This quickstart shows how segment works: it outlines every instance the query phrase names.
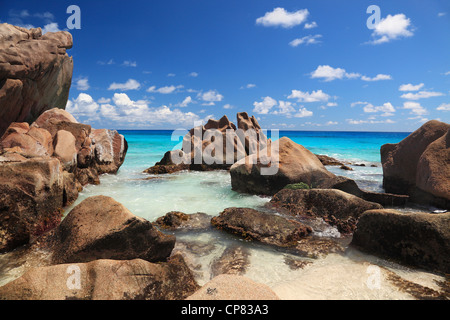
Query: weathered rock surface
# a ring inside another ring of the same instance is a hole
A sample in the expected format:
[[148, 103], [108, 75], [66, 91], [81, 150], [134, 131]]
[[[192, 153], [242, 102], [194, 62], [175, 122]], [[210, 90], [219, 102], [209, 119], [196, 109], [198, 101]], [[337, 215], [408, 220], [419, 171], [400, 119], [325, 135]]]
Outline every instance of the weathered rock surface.
[[[26, 244], [32, 234], [39, 234], [56, 226], [60, 220], [60, 213], [63, 207], [73, 203], [85, 184], [100, 184], [99, 175], [103, 173], [115, 173], [123, 163], [127, 149], [127, 144], [123, 136], [114, 131], [106, 130], [95, 130], [91, 135], [91, 127], [77, 122], [74, 117], [64, 110], [54, 108], [43, 113], [31, 126], [27, 123], [14, 123], [10, 125], [0, 140], [0, 170], [3, 174], [0, 179], [6, 181], [0, 192], [1, 196], [4, 201], [0, 210], [0, 229], [5, 230], [4, 238], [0, 247], [0, 251], [12, 250], [19, 245]], [[12, 230], [18, 230], [16, 236], [11, 235]]]
[[153, 224], [157, 226], [162, 229], [171, 231], [180, 230], [196, 230], [207, 229], [211, 227], [211, 216], [204, 213], [187, 214], [180, 212], [169, 212], [164, 216], [157, 219]]
[[[138, 259], [125, 261], [111, 260], [98, 260], [87, 263], [57, 265], [32, 269], [21, 277], [0, 288], [0, 300], [182, 300], [196, 292], [199, 288], [182, 257], [178, 255], [173, 257], [167, 262], [157, 264]], [[79, 282], [75, 278], [76, 273], [80, 275]]]
[[88, 262], [99, 259], [112, 259], [119, 260], [142, 259], [151, 262], [165, 261], [170, 255], [175, 243], [175, 236], [161, 234], [150, 222], [134, 215], [121, 204], [111, 198], [103, 196], [96, 196], [84, 200], [69, 213], [59, 226], [43, 237], [38, 245], [52, 253], [52, 262], [55, 264]]
[[68, 98], [72, 79], [73, 65], [72, 59], [67, 55], [66, 50], [72, 47], [73, 41], [70, 33], [64, 31], [42, 35], [41, 28], [27, 30], [27, 29], [3, 23], [0, 27], [0, 137], [12, 122], [27, 122], [31, 124], [37, 118], [46, 110], [53, 108], [65, 108]]
[[221, 170], [228, 170], [232, 164], [250, 154], [255, 153], [271, 143], [264, 134], [255, 117], [249, 117], [247, 113], [237, 113], [237, 126], [230, 121], [226, 115], [219, 120], [210, 119], [206, 125], [193, 128], [183, 139], [183, 145], [182, 150], [178, 150], [168, 151], [161, 160], [152, 167], [143, 172], [150, 174], [163, 174], [172, 173], [184, 170], [200, 171]]
[[244, 275], [246, 272], [250, 264], [250, 254], [248, 250], [244, 247], [235, 245], [233, 246], [227, 247], [221, 256], [213, 261], [211, 267], [211, 272], [213, 278], [221, 274]]
[[64, 180], [62, 168], [60, 162], [55, 158], [34, 158], [28, 160], [26, 159], [15, 162], [0, 162], [0, 252], [10, 251], [18, 246], [28, 243], [33, 236], [37, 236], [54, 227], [61, 221], [61, 211], [63, 207], [63, 198]]
[[280, 300], [276, 294], [267, 286], [263, 284], [257, 283], [243, 276], [231, 275], [224, 274], [216, 277], [206, 284], [199, 290], [185, 300], [234, 300], [238, 301], [261, 300]]
[[[302, 146], [295, 143], [285, 136], [271, 144], [276, 144], [279, 151], [278, 162], [272, 156], [270, 150], [260, 152], [273, 160], [267, 161], [265, 166], [259, 157], [255, 154], [249, 156], [239, 161], [232, 166], [230, 171], [233, 190], [240, 192], [254, 194], [272, 195], [284, 188], [287, 185], [302, 182], [312, 187], [316, 187], [327, 181], [335, 178], [335, 175], [328, 171], [314, 154]], [[260, 170], [271, 166], [278, 166], [278, 170], [273, 174], [265, 175]]]
[[360, 198], [339, 190], [331, 189], [291, 190], [285, 189], [274, 195], [271, 201], [272, 205], [283, 213], [287, 213], [295, 216], [318, 217], [323, 219], [328, 223], [337, 227], [339, 231], [344, 234], [351, 234], [356, 227], [356, 223], [358, 219], [365, 211], [373, 209], [382, 209], [383, 207], [379, 204], [366, 201]]
[[408, 265], [449, 274], [450, 272], [450, 214], [404, 213], [393, 210], [371, 210], [364, 213], [360, 218], [352, 241], [352, 245], [366, 252], [395, 260]]
[[297, 221], [287, 219], [278, 215], [258, 211], [253, 209], [245, 208], [227, 208], [217, 217], [213, 217], [211, 221], [212, 225], [219, 229], [238, 235], [246, 239], [260, 242], [281, 247], [291, 247], [295, 246], [296, 242], [307, 236], [312, 232], [311, 228]]
[[386, 144], [381, 147], [381, 154], [384, 178], [383, 185], [387, 192], [393, 193], [410, 195], [411, 201], [427, 204], [431, 204], [450, 209], [450, 164], [450, 125], [436, 120], [433, 120], [426, 123], [398, 144]]

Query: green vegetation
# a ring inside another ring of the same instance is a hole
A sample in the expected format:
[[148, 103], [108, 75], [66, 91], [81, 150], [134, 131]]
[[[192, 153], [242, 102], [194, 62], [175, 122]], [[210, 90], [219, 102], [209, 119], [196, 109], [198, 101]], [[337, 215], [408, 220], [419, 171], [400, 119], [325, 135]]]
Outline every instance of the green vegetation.
[[290, 184], [284, 187], [284, 189], [296, 190], [301, 189], [311, 189], [311, 187], [307, 184], [303, 182], [299, 182], [301, 183], [291, 184]]

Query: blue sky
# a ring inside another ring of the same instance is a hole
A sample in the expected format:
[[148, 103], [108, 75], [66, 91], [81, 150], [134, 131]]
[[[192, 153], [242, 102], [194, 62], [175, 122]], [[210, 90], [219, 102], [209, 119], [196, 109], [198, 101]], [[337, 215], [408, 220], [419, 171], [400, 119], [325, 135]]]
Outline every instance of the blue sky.
[[[192, 128], [195, 122], [227, 115], [233, 122], [237, 112], [244, 111], [256, 116], [263, 128], [286, 130], [361, 131], [413, 131], [427, 120], [434, 119], [450, 122], [450, 2], [446, 0], [346, 1], [320, 0], [302, 1], [230, 0], [74, 1], [0, 1], [0, 21], [28, 27], [42, 27], [46, 31], [67, 30], [67, 7], [73, 3], [81, 8], [81, 29], [70, 30], [74, 39], [74, 47], [68, 51], [74, 60], [73, 82], [67, 107], [79, 120], [100, 127], [120, 129], [159, 129]], [[380, 19], [374, 28], [368, 29], [367, 21], [371, 15], [366, 12], [370, 4], [380, 7]]]

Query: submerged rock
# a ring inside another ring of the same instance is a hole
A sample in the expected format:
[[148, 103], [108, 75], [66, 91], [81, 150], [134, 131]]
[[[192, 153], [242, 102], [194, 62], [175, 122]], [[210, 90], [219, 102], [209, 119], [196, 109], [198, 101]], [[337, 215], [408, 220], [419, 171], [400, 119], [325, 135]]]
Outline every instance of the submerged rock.
[[165, 230], [175, 231], [176, 230], [197, 230], [206, 229], [210, 228], [211, 224], [211, 216], [204, 213], [186, 214], [179, 212], [169, 212], [164, 216], [157, 219], [153, 224]]
[[383, 257], [392, 259], [408, 265], [423, 268], [428, 270], [441, 272], [446, 274], [450, 273], [450, 214], [446, 213], [440, 214], [416, 213], [404, 213], [393, 210], [371, 210], [364, 213], [360, 218], [352, 241], [352, 245], [366, 252]]
[[65, 108], [68, 100], [72, 80], [73, 64], [72, 58], [67, 55], [66, 50], [72, 48], [73, 42], [71, 34], [65, 31], [47, 33], [43, 36], [41, 28], [33, 29], [27, 29], [4, 23], [0, 25], [0, 74], [0, 119], [0, 137], [12, 122], [26, 122], [30, 124], [35, 120], [45, 111], [52, 108]]
[[228, 208], [223, 211], [220, 216], [212, 218], [211, 222], [214, 227], [240, 236], [246, 239], [260, 242], [281, 247], [294, 247], [297, 241], [307, 236], [312, 232], [311, 228], [297, 221], [287, 219], [278, 215], [262, 212], [253, 209], [245, 208]]
[[250, 252], [245, 247], [235, 245], [230, 247], [226, 248], [222, 255], [217, 259], [212, 262], [211, 269], [211, 273], [212, 277], [219, 276], [217, 275], [223, 274], [244, 275], [246, 272], [250, 264], [249, 255], [250, 257]]
[[[114, 260], [98, 260], [87, 263], [69, 264], [63, 264], [32, 269], [21, 277], [0, 288], [0, 300], [181, 300], [191, 295], [200, 288], [195, 281], [189, 269], [181, 256], [174, 256], [167, 262], [157, 264], [138, 259], [126, 261]], [[76, 275], [80, 277], [78, 282]]]
[[381, 147], [381, 154], [383, 169], [383, 185], [387, 192], [409, 195], [412, 201], [425, 204], [439, 206], [450, 210], [450, 187], [449, 183], [450, 179], [450, 125], [436, 120], [431, 120], [397, 144], [386, 144]]
[[150, 222], [134, 215], [122, 205], [111, 198], [103, 196], [94, 196], [83, 201], [70, 212], [59, 226], [39, 240], [39, 247], [49, 250], [52, 254], [52, 264], [89, 262], [98, 259], [113, 259], [118, 260], [141, 259], [153, 262], [165, 261], [170, 255], [175, 243], [175, 237], [163, 234], [154, 228]]
[[323, 219], [330, 224], [336, 226], [341, 233], [350, 234], [355, 230], [358, 218], [366, 211], [372, 209], [382, 209], [383, 207], [376, 203], [369, 202], [357, 197], [339, 190], [330, 189], [294, 190], [283, 189], [272, 197], [271, 204], [284, 213], [287, 213], [296, 216], [301, 216], [318, 217]]

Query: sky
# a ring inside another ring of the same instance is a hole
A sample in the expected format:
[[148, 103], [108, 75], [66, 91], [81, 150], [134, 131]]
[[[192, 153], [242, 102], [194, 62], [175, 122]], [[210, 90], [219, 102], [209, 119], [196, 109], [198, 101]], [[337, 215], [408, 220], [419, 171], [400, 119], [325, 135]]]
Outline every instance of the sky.
[[[91, 124], [94, 128], [128, 129], [189, 129], [211, 118], [218, 119], [225, 115], [235, 122], [237, 112], [245, 111], [255, 116], [263, 129], [339, 131], [413, 131], [429, 120], [436, 119], [450, 123], [450, 0], [344, 0], [277, 1], [261, 0], [166, 0], [92, 1], [76, 0], [8, 1], [0, 0], [0, 21], [28, 28], [41, 27], [43, 32], [68, 31], [73, 35], [74, 47], [67, 52], [74, 59], [74, 71], [69, 100], [66, 107], [80, 122]], [[67, 10], [70, 5], [77, 5], [81, 14]], [[74, 29], [74, 22], [78, 22], [80, 29]]]

